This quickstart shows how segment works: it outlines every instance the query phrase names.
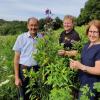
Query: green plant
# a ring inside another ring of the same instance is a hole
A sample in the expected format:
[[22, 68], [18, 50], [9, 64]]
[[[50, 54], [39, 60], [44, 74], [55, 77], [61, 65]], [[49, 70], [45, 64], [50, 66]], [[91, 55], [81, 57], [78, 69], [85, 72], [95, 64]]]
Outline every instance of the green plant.
[[[69, 98], [67, 99], [69, 100], [73, 97], [72, 93], [72, 89], [75, 88], [77, 88], [74, 82], [77, 71], [70, 70], [69, 65], [69, 57], [62, 57], [58, 55], [58, 51], [59, 49], [63, 49], [63, 46], [60, 46], [59, 43], [59, 35], [58, 33], [51, 30], [49, 30], [47, 35], [45, 35], [42, 39], [38, 39], [38, 44], [36, 45], [37, 49], [37, 53], [33, 54], [33, 56], [37, 61], [40, 67], [39, 71], [35, 72], [33, 72], [35, 76], [34, 75], [31, 79], [31, 83], [29, 85], [29, 90], [29, 91], [33, 91], [30, 97], [32, 99], [36, 98], [40, 98], [42, 100], [54, 100], [58, 99], [58, 92], [59, 94], [59, 98], [62, 98], [62, 100], [65, 100], [65, 98]], [[34, 87], [32, 88], [30, 88], [30, 87]], [[63, 92], [66, 91], [65, 93]]]
[[80, 89], [81, 93], [80, 100], [90, 100], [90, 97], [93, 96], [94, 96], [94, 95], [90, 89], [88, 85], [86, 85], [81, 88]]
[[96, 82], [95, 81], [94, 86], [93, 88], [97, 90], [97, 92], [100, 92], [100, 82]]

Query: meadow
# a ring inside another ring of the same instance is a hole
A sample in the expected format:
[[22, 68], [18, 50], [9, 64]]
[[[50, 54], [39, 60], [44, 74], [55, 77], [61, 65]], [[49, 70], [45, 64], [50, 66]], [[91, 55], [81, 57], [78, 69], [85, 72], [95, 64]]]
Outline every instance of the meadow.
[[[39, 79], [39, 87], [37, 91], [36, 88], [32, 89], [33, 92], [33, 89], [38, 97], [35, 96], [34, 91], [31, 97], [31, 100], [38, 98], [42, 99], [40, 100], [65, 100], [65, 98], [69, 98], [66, 100], [72, 100], [71, 92], [71, 88], [73, 88], [69, 85], [73, 85], [73, 82], [70, 81], [70, 78], [74, 78], [74, 76], [76, 73], [77, 72], [70, 71], [69, 68], [62, 67], [68, 65], [67, 63], [63, 63], [66, 59], [66, 62], [68, 62], [68, 58], [63, 58], [56, 56], [57, 50], [63, 47], [58, 46], [58, 41], [59, 35], [63, 29], [60, 29], [56, 31], [53, 31], [51, 35], [54, 37], [49, 37], [50, 35], [44, 37], [48, 40], [48, 46], [46, 47], [47, 44], [45, 44], [40, 40], [38, 41], [42, 42], [38, 45], [39, 50], [40, 50], [36, 56], [36, 58], [40, 65], [42, 66], [39, 72], [35, 73], [29, 76], [33, 78], [34, 74], [36, 79], [37, 80], [41, 75], [41, 79]], [[12, 51], [12, 48], [14, 44], [17, 37], [17, 35], [9, 35], [7, 36], [0, 36], [0, 100], [16, 100], [17, 96], [17, 89], [14, 84], [14, 72], [13, 63], [14, 51]], [[75, 28], [79, 34], [81, 38], [81, 42], [76, 45], [75, 48], [79, 50], [81, 50], [82, 46], [87, 40], [85, 33], [85, 26], [80, 26], [82, 27], [77, 27]], [[48, 78], [47, 80], [46, 78], [47, 76], [44, 76], [48, 74]], [[54, 74], [56, 77], [52, 78]], [[53, 89], [50, 88], [51, 84]], [[60, 78], [61, 76], [61, 74], [63, 78]], [[33, 82], [34, 84], [34, 81], [30, 82], [32, 83]], [[75, 59], [79, 59], [78, 57]], [[57, 95], [58, 93], [59, 95], [58, 97]], [[59, 76], [59, 78], [58, 78], [57, 76]], [[57, 68], [54, 67], [56, 66]], [[65, 73], [67, 72], [68, 74]], [[31, 88], [31, 83], [30, 86]], [[38, 75], [36, 74], [38, 73]], [[63, 81], [63, 85], [62, 83]], [[65, 90], [66, 92], [65, 94]], [[67, 92], [69, 92], [68, 94]], [[84, 100], [83, 98], [82, 100]], [[62, 60], [59, 60], [60, 59]], [[64, 65], [65, 64], [67, 65]], [[99, 88], [100, 90], [100, 87]], [[59, 96], [59, 99], [58, 98]]]

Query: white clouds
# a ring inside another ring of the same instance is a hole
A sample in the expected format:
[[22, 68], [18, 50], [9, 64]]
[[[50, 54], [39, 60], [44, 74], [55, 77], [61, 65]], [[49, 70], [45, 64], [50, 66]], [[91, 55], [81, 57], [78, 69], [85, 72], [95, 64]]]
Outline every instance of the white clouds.
[[[47, 8], [51, 9], [51, 10], [55, 15], [56, 16], [63, 16], [67, 14], [72, 14], [70, 15], [78, 16], [80, 12], [80, 8], [84, 7], [84, 5], [87, 0], [68, 0], [70, 1], [66, 0], [2, 0], [2, 1], [0, 0], [0, 8], [1, 6], [0, 13], [0, 18], [9, 19], [7, 20], [20, 19], [18, 20], [22, 19], [24, 20], [30, 16], [38, 16], [36, 17], [41, 18], [45, 16], [44, 13], [44, 12], [46, 9]], [[19, 17], [20, 16], [22, 17]]]

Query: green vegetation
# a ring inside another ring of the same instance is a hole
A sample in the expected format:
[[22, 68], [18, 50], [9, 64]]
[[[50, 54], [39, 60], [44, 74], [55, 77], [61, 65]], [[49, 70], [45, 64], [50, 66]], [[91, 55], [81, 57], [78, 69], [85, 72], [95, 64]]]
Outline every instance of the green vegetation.
[[[69, 99], [67, 100], [72, 100], [73, 96], [72, 94], [76, 94], [72, 92], [73, 90], [74, 89], [79, 90], [79, 84], [78, 80], [76, 81], [76, 79], [77, 71], [70, 70], [69, 65], [69, 59], [68, 57], [64, 57], [64, 58], [57, 55], [57, 51], [63, 47], [61, 46], [59, 46], [58, 40], [60, 32], [61, 34], [62, 29], [59, 29], [59, 30], [48, 33], [42, 40], [40, 38], [38, 46], [37, 47], [39, 50], [37, 54], [34, 54], [35, 57], [41, 67], [39, 71], [37, 73], [33, 72], [29, 73], [29, 75], [32, 81], [30, 83], [29, 88], [30, 86], [29, 91], [31, 90], [32, 91], [31, 98], [33, 100], [33, 98], [39, 98], [42, 100], [58, 100], [59, 97], [59, 100], [66, 100], [65, 98]], [[0, 49], [0, 100], [9, 100], [13, 99], [16, 100], [17, 94], [16, 88], [14, 84], [13, 65], [13, 59], [14, 53], [12, 50], [12, 48], [15, 42], [17, 35], [16, 36], [12, 36], [8, 35], [10, 36], [0, 36], [0, 44], [1, 42]], [[87, 40], [87, 38], [85, 36], [85, 26], [81, 26], [83, 27], [78, 27], [74, 28], [81, 34], [79, 34], [82, 40], [79, 44], [79, 42], [75, 44], [74, 48], [78, 49], [80, 53], [81, 51], [82, 46]], [[99, 87], [99, 83], [96, 83], [94, 86], [95, 89], [97, 89], [97, 91], [100, 91]], [[84, 95], [84, 91], [88, 90], [87, 86], [86, 89], [83, 89], [83, 93]], [[79, 54], [78, 56], [74, 59], [79, 59]], [[87, 96], [83, 95], [82, 98], [86, 97]], [[34, 88], [31, 87], [33, 87], [33, 83], [34, 84]], [[35, 87], [36, 83], [37, 85], [37, 87]], [[76, 84], [74, 83], [76, 82]]]
[[[49, 30], [46, 34], [43, 39], [38, 40], [39, 44], [37, 45], [38, 51], [38, 53], [33, 55], [38, 62], [40, 66], [41, 66], [39, 71], [35, 72], [31, 71], [30, 73], [26, 73], [31, 79], [29, 87], [28, 85], [29, 90], [26, 92], [32, 91], [31, 97], [31, 100], [35, 99], [36, 100], [40, 100], [38, 99], [45, 100], [73, 100], [73, 98], [77, 100], [75, 94], [76, 94], [75, 90], [79, 91], [79, 83], [77, 77], [77, 71], [74, 71], [69, 68], [69, 57], [62, 57], [57, 55], [57, 51], [63, 47], [59, 46], [59, 42], [58, 41], [59, 35], [62, 31], [62, 20], [60, 20], [58, 16], [54, 19], [49, 19], [52, 20], [52, 28], [57, 31], [53, 31]], [[26, 26], [26, 21], [6, 21], [2, 19], [0, 19], [0, 100], [17, 100], [17, 89], [14, 84], [14, 78], [13, 63], [13, 59], [14, 53], [12, 50], [12, 48], [15, 42], [17, 35], [22, 33], [23, 32], [27, 31]], [[77, 49], [80, 53], [82, 48], [82, 47], [87, 40], [85, 33], [85, 25], [82, 24], [87, 24], [90, 20], [95, 19], [100, 19], [100, 0], [88, 0], [86, 3], [84, 8], [82, 8], [80, 14], [78, 18], [76, 18], [77, 25], [83, 25], [80, 27], [75, 27], [75, 28], [78, 32], [81, 38], [81, 42], [76, 42], [76, 43], [73, 48]], [[81, 100], [89, 100], [88, 96], [86, 95], [89, 90], [89, 86], [85, 86], [80, 90], [82, 93]], [[39, 29], [40, 31], [44, 32], [44, 26], [46, 23], [46, 18], [44, 18], [39, 20], [40, 24]], [[95, 83], [94, 85], [94, 89], [96, 89], [99, 93], [100, 91], [100, 83]], [[79, 55], [73, 59], [80, 59], [80, 54]], [[90, 95], [94, 95], [91, 93], [90, 91]]]
[[27, 31], [26, 28], [26, 22], [24, 21], [6, 21], [1, 19], [0, 22], [0, 35], [14, 35], [19, 34], [23, 32]]
[[0, 47], [0, 100], [10, 100], [15, 98], [16, 96], [16, 89], [14, 83], [13, 68], [13, 55], [14, 55], [12, 51], [12, 47], [15, 41], [16, 37], [17, 36], [0, 36], [0, 44], [1, 42]]
[[100, 12], [100, 0], [89, 0], [85, 3], [85, 7], [81, 9], [80, 14], [77, 19], [77, 25], [81, 25], [86, 24], [91, 20], [95, 19], [99, 19], [100, 21], [100, 14], [99, 16]]
[[[2, 19], [0, 19], [0, 35], [16, 35], [17, 33], [17, 35], [22, 33], [23, 32], [27, 31], [26, 25], [27, 27], [27, 22], [25, 21], [6, 21]], [[56, 17], [53, 22], [52, 25], [54, 30], [55, 30], [59, 29], [62, 25], [62, 20], [58, 17]], [[40, 31], [44, 31], [44, 26], [46, 23], [46, 18], [43, 18], [39, 20], [39, 26], [40, 24], [39, 29]]]
[[[33, 73], [31, 72], [27, 74], [26, 73], [26, 77], [28, 75], [31, 79], [30, 83], [28, 87], [29, 91], [27, 92], [32, 91], [32, 93], [30, 97], [31, 100], [35, 99], [46, 100], [73, 100], [73, 99], [77, 100], [77, 96], [74, 95], [77, 95], [77, 91], [81, 91], [82, 92], [82, 96], [81, 96], [80, 100], [85, 100], [83, 99], [89, 100], [89, 96], [91, 96], [93, 95], [92, 91], [91, 93], [88, 86], [85, 86], [83, 87], [79, 90], [80, 85], [77, 76], [77, 71], [71, 70], [69, 67], [69, 57], [62, 57], [57, 54], [57, 52], [58, 50], [64, 48], [61, 46], [59, 46], [59, 42], [58, 41], [59, 37], [59, 33], [63, 30], [61, 29], [57, 30], [59, 31], [48, 31], [48, 34], [44, 36], [44, 38], [43, 39], [39, 39], [38, 42], [39, 42], [38, 45], [36, 45], [38, 49], [37, 54], [33, 54], [33, 55], [38, 62], [40, 66], [40, 67], [39, 71]], [[76, 42], [73, 48], [77, 49], [79, 52], [80, 53], [82, 48], [83, 44], [87, 42], [87, 38], [86, 38], [84, 33], [85, 27], [86, 26], [81, 26], [83, 27], [76, 27], [76, 29], [80, 34], [81, 40], [83, 41], [77, 42]], [[100, 83], [96, 83], [94, 86], [94, 87], [98, 92], [99, 90], [99, 85]], [[72, 59], [80, 59], [80, 54], [74, 58]], [[89, 95], [88, 93], [89, 91]]]

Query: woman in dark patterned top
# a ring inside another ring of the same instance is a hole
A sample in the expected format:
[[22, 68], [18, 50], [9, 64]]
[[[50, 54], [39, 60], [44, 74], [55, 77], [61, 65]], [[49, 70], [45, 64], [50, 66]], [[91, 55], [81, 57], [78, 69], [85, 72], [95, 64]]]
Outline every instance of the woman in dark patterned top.
[[97, 94], [99, 94], [100, 96], [100, 93], [98, 93], [94, 92], [93, 86], [95, 82], [100, 82], [100, 20], [94, 20], [90, 22], [87, 29], [86, 33], [88, 37], [89, 41], [90, 42], [86, 43], [82, 51], [81, 58], [81, 62], [73, 60], [70, 61], [70, 68], [74, 69], [78, 69], [79, 71], [79, 76], [81, 87], [86, 85], [87, 83], [88, 85], [89, 86], [91, 91], [96, 95], [94, 96], [90, 96], [90, 99], [88, 100], [98, 100], [97, 98]]

